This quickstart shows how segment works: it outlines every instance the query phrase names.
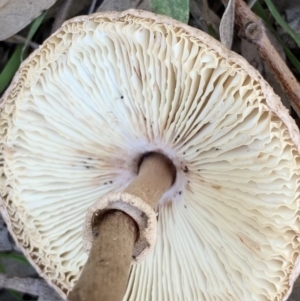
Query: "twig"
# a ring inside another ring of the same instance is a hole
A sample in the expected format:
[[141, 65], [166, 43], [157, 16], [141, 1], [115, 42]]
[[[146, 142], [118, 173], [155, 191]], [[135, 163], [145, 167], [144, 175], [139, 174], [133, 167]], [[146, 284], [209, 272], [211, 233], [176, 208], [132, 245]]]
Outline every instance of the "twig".
[[5, 42], [12, 43], [20, 44], [23, 43], [28, 45], [32, 48], [35, 49], [39, 48], [39, 44], [38, 44], [34, 42], [30, 41], [26, 38], [17, 34], [14, 35], [5, 40]]
[[56, 31], [59, 27], [60, 28], [63, 23], [67, 18], [68, 13], [73, 1], [74, 0], [65, 0], [61, 7], [61, 9], [57, 14], [55, 21], [52, 28], [52, 33]]
[[[300, 116], [300, 85], [294, 76], [271, 43], [267, 36], [263, 22], [259, 17], [254, 14], [243, 0], [236, 0], [235, 13], [235, 23], [238, 30], [238, 35], [249, 42], [254, 45], [262, 59], [265, 61], [274, 74], [275, 77], [288, 97], [295, 112]], [[228, 0], [221, 0], [224, 5], [227, 5]]]

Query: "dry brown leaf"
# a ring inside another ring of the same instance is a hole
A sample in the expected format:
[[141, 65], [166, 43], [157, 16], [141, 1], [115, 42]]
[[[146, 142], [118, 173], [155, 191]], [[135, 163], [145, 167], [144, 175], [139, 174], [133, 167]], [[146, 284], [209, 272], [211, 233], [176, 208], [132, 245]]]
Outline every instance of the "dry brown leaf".
[[8, 38], [18, 32], [26, 26], [42, 13], [45, 10], [52, 6], [57, 0], [4, 0], [0, 0], [0, 41]]
[[223, 45], [229, 49], [231, 49], [233, 38], [234, 27], [235, 9], [235, 1], [233, 0], [229, 0], [225, 11], [223, 15], [221, 20], [219, 32], [220, 32], [220, 39]]

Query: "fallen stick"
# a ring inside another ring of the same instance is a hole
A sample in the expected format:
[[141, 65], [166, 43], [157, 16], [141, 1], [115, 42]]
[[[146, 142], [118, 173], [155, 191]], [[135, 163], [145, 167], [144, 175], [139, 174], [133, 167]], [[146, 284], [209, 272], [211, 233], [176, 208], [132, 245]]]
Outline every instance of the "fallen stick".
[[[243, 0], [235, 0], [235, 24], [238, 30], [238, 36], [239, 36], [254, 45], [262, 59], [266, 62], [272, 72], [273, 72], [276, 79], [281, 86], [283, 90], [287, 95], [292, 106], [296, 113], [300, 118], [300, 85], [290, 70], [277, 52], [273, 45], [271, 43], [267, 35], [263, 21], [255, 14], [251, 10]], [[228, 0], [221, 0], [224, 5], [227, 5]]]

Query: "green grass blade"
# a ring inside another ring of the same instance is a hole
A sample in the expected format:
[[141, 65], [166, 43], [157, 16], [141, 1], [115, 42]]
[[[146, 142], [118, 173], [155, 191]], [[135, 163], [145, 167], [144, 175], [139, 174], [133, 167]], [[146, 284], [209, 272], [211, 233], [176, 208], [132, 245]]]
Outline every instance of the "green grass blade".
[[[11, 289], [7, 289], [8, 292], [17, 300], [23, 301], [24, 299], [22, 298], [22, 294], [21, 294], [18, 292]], [[5, 273], [5, 269], [3, 265], [0, 260], [0, 273]], [[11, 254], [0, 253], [0, 259], [4, 257], [4, 258], [8, 258], [7, 256], [6, 257], [2, 255], [11, 255], [13, 255]], [[20, 257], [24, 257], [21, 255], [14, 254], [14, 255]], [[21, 259], [22, 263], [24, 258], [20, 258], [19, 257], [19, 261]], [[16, 258], [14, 257], [13, 257], [14, 260]], [[9, 258], [13, 258], [11, 256]], [[27, 260], [26, 263], [28, 263]], [[0, 301], [2, 301], [1, 299]], [[28, 301], [30, 301], [29, 299]], [[31, 301], [33, 301], [32, 299]]]
[[21, 57], [23, 46], [23, 44], [21, 44], [17, 46], [14, 52], [5, 66], [3, 70], [0, 75], [0, 93], [2, 93], [11, 80], [18, 69], [21, 63]]
[[292, 37], [299, 47], [300, 47], [300, 37], [285, 21], [281, 16], [274, 5], [272, 1], [273, 0], [264, 0], [269, 10], [274, 18], [281, 27]]
[[[22, 50], [22, 61], [23, 59], [25, 54], [28, 46], [28, 43], [32, 38], [40, 26], [45, 17], [47, 13], [47, 11], [45, 11], [31, 23], [29, 31], [27, 37], [27, 41], [24, 46]], [[26, 54], [25, 57], [27, 56]]]
[[[16, 300], [20, 301], [24, 301], [23, 296], [22, 298], [23, 294], [22, 294], [17, 291], [11, 289], [7, 289], [7, 290]], [[33, 300], [26, 300], [29, 301], [35, 301]]]
[[[10, 82], [18, 69], [22, 61], [22, 60], [27, 48], [27, 44], [21, 44], [16, 47], [16, 48], [9, 60], [2, 71], [0, 75], [0, 94], [1, 94]], [[27, 36], [27, 41], [31, 40], [34, 35], [44, 19], [47, 12], [45, 11], [31, 23], [28, 35]]]
[[10, 253], [0, 253], [0, 259], [4, 258], [5, 259], [10, 259], [18, 261], [25, 264], [30, 265], [26, 258], [24, 258], [26, 257], [20, 254]]
[[[7, 290], [16, 300], [20, 301], [24, 301], [23, 297], [22, 296], [24, 295], [16, 291], [11, 289], [7, 289]], [[33, 300], [26, 300], [29, 301], [35, 301]]]
[[269, 26], [267, 27], [272, 27], [267, 17], [263, 8], [259, 2], [258, 1], [253, 5], [252, 10], [253, 11], [254, 11], [256, 15], [257, 15]]
[[283, 42], [276, 32], [272, 26], [265, 13], [260, 3], [259, 4], [258, 0], [252, 8], [253, 11], [264, 21], [266, 25], [271, 31], [277, 39], [283, 48], [285, 53], [287, 57], [293, 65], [297, 70], [300, 74], [300, 62], [295, 56]]
[[218, 39], [217, 35], [212, 25], [213, 24], [208, 24], [207, 26], [209, 35], [210, 35], [216, 39]]
[[23, 295], [18, 292], [11, 289], [7, 289], [7, 290], [11, 295], [12, 296], [17, 300], [22, 301], [24, 301], [22, 297], [22, 296]]
[[[9, 289], [6, 290], [17, 300], [23, 301], [22, 294], [19, 293], [19, 292]], [[14, 257], [10, 256], [13, 254], [10, 254], [0, 253], [0, 259], [3, 258], [8, 258], [8, 256], [3, 256], [6, 255], [10, 255], [9, 258], [15, 259], [15, 257], [16, 256], [21, 257], [17, 259], [20, 260], [23, 262], [24, 258], [21, 258], [24, 256], [20, 255], [14, 254], [15, 255]], [[5, 273], [5, 269], [3, 265], [0, 260], [0, 273]], [[27, 260], [26, 263], [28, 263]], [[29, 299], [28, 301], [30, 301]]]
[[0, 260], [0, 273], [5, 273], [5, 269], [2, 263], [1, 262]]
[[297, 70], [300, 74], [300, 62], [296, 57], [290, 50], [289, 48], [284, 45], [284, 43], [280, 44], [282, 45], [285, 53], [288, 58], [293, 65]]
[[34, 35], [40, 26], [45, 17], [47, 13], [47, 11], [44, 11], [42, 14], [33, 21], [30, 27], [29, 34], [28, 32], [27, 39], [30, 40], [31, 40]]

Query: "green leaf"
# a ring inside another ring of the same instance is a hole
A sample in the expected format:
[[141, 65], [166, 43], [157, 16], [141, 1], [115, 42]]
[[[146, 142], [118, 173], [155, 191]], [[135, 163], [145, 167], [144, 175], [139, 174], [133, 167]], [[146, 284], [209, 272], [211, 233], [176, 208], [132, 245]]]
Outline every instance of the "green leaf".
[[260, 3], [257, 1], [253, 7], [252, 10], [264, 21], [267, 26], [275, 36], [279, 42], [282, 46], [287, 57], [293, 65], [297, 70], [300, 74], [300, 62], [295, 56], [283, 42], [277, 33], [272, 26], [270, 22], [267, 17], [267, 16], [262, 7]]
[[272, 1], [273, 0], [264, 0], [269, 10], [274, 18], [281, 27], [292, 37], [299, 47], [300, 47], [300, 37], [285, 21], [281, 16], [274, 5]]
[[151, 0], [151, 4], [152, 8], [155, 13], [168, 16], [178, 20], [184, 23], [187, 23], [189, 19], [189, 1], [187, 0]]

